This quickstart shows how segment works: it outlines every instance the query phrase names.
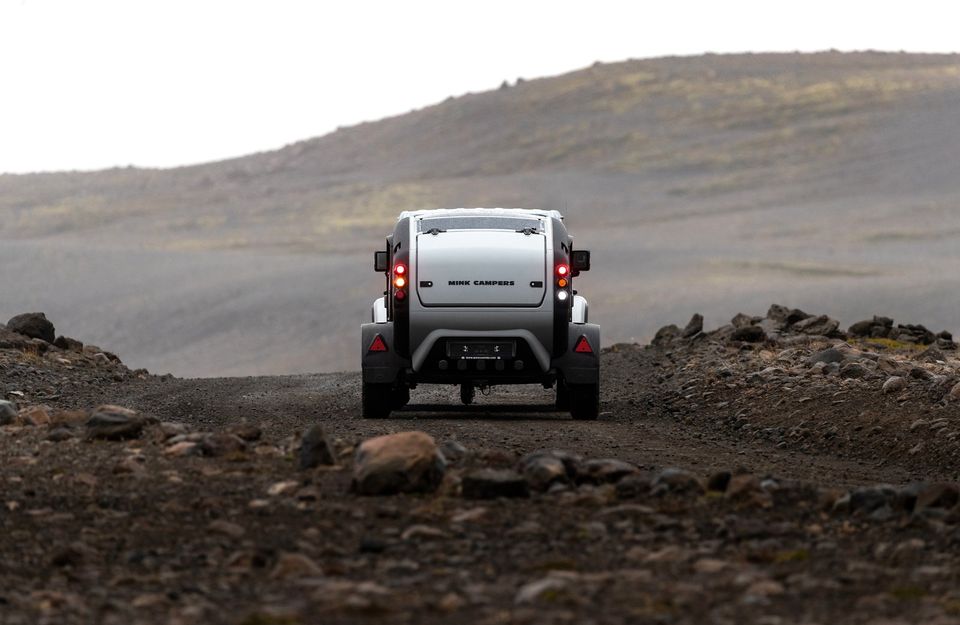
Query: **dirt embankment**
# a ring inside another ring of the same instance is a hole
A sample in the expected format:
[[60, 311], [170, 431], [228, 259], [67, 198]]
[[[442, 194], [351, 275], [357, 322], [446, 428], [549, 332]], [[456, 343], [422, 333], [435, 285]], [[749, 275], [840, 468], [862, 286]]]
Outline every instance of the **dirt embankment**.
[[919, 328], [894, 338], [868, 336], [895, 326], [879, 319], [863, 337], [843, 336], [827, 319], [800, 324], [774, 309], [764, 317], [739, 317], [728, 327], [704, 333], [701, 322], [661, 333], [655, 346], [618, 345], [604, 353], [603, 415], [596, 423], [576, 423], [548, 408], [552, 397], [542, 390], [500, 389], [468, 409], [454, 406], [448, 389], [416, 389], [412, 405], [388, 421], [360, 420], [356, 374], [227, 379], [183, 380], [132, 372], [102, 350], [0, 330], [0, 470], [0, 620], [4, 623], [336, 623], [343, 622], [530, 623], [557, 622], [803, 623], [960, 622], [960, 596], [955, 589], [960, 492], [954, 484], [960, 419], [957, 354], [943, 335], [939, 347], [918, 346]]

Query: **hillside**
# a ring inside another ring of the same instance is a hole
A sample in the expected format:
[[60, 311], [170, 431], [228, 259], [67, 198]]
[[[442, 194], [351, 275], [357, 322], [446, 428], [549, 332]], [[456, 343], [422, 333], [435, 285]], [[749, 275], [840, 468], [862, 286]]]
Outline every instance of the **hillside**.
[[355, 368], [356, 329], [380, 286], [368, 260], [397, 211], [417, 207], [497, 205], [560, 208], [581, 244], [594, 250], [595, 270], [580, 283], [609, 342], [649, 338], [658, 326], [699, 310], [715, 323], [773, 300], [815, 309], [829, 305], [845, 323], [880, 312], [954, 330], [957, 280], [948, 269], [956, 262], [960, 229], [960, 56], [866, 53], [715, 55], [612, 63], [456, 98], [401, 116], [345, 129], [281, 149], [216, 163], [169, 170], [117, 169], [99, 172], [0, 176], [0, 319], [29, 308], [47, 310], [100, 343], [115, 345], [135, 365], [187, 375], [277, 373]]

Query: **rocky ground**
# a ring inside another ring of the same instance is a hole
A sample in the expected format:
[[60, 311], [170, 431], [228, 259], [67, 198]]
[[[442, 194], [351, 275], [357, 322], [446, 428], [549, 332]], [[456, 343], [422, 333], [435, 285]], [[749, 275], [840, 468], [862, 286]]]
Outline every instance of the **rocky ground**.
[[110, 352], [60, 336], [37, 315], [10, 320], [0, 337], [0, 623], [207, 623], [270, 624], [370, 622], [449, 623], [960, 623], [960, 593], [957, 589], [960, 535], [960, 360], [951, 336], [877, 317], [842, 332], [832, 319], [774, 306], [764, 317], [738, 316], [728, 325], [705, 333], [702, 318], [660, 331], [653, 346], [617, 345], [604, 351], [602, 417], [595, 423], [574, 422], [550, 408], [551, 394], [540, 389], [496, 389], [469, 408], [454, 406], [455, 389], [415, 389], [411, 405], [388, 420], [360, 420], [357, 374], [187, 380], [129, 370]]

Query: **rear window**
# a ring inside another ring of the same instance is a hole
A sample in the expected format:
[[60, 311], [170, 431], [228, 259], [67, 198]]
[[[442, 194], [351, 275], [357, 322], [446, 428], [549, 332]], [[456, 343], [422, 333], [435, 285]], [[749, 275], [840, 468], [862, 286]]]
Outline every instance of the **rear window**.
[[543, 228], [541, 220], [533, 218], [510, 217], [504, 216], [450, 216], [448, 217], [440, 217], [426, 218], [419, 220], [419, 232], [428, 232], [434, 229], [438, 229], [442, 231], [453, 230], [503, 230], [518, 231], [526, 229], [531, 229], [537, 232], [542, 232]]

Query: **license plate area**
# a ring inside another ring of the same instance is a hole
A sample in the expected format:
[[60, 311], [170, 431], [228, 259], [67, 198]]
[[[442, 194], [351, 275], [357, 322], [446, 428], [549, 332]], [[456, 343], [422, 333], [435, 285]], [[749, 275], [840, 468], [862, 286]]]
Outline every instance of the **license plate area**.
[[477, 340], [452, 340], [447, 342], [447, 357], [452, 359], [473, 360], [501, 360], [516, 357], [516, 342], [505, 340], [499, 341]]

